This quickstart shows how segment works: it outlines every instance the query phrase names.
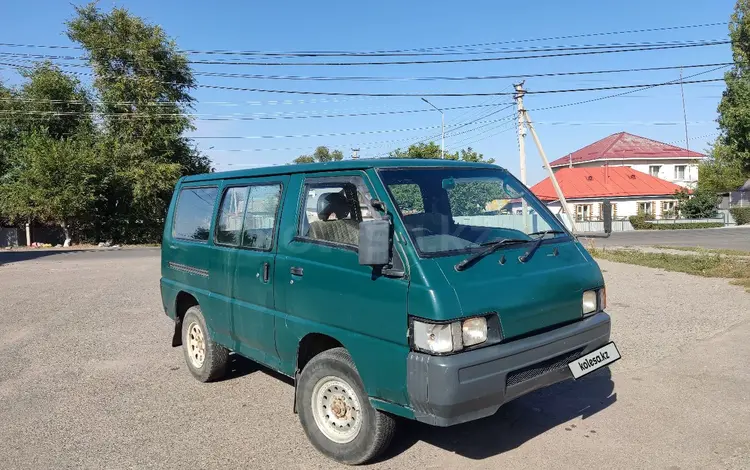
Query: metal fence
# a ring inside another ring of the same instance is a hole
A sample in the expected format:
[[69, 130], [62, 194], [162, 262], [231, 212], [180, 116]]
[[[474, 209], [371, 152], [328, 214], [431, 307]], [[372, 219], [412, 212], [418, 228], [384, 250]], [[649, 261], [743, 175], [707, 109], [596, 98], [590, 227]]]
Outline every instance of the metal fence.
[[12, 227], [0, 227], [0, 247], [4, 248], [10, 246], [18, 246], [19, 240], [19, 229]]

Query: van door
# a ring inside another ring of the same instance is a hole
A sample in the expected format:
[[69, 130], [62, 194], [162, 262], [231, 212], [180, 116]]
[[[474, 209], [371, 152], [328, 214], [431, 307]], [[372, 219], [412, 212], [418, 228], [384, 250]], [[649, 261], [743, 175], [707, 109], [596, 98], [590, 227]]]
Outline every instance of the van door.
[[219, 296], [230, 312], [231, 333], [233, 344], [232, 349], [250, 358], [276, 368], [278, 361], [274, 337], [274, 271], [282, 196], [289, 177], [284, 175], [273, 177], [230, 180], [225, 181], [214, 234], [214, 242], [216, 253], [213, 260], [212, 274], [213, 292]]
[[300, 195], [287, 197], [276, 269], [277, 289], [277, 348], [283, 365], [293, 373], [299, 340], [311, 331], [332, 336], [348, 348], [370, 395], [396, 402], [406, 402], [404, 393], [406, 356], [408, 352], [406, 306], [408, 278], [391, 278], [373, 274], [373, 267], [360, 265], [358, 261], [358, 226], [361, 221], [382, 216], [369, 205], [375, 193], [366, 173], [361, 170], [292, 175], [289, 186]]

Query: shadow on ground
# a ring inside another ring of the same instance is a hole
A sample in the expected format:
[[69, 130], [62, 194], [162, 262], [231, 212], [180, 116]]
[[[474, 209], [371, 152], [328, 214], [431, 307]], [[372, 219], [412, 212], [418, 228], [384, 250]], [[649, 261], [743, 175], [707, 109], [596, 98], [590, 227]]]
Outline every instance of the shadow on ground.
[[[578, 381], [569, 380], [535, 392], [517, 399], [501, 407], [495, 415], [484, 419], [446, 428], [435, 427], [408, 420], [401, 420], [394, 442], [381, 460], [386, 460], [407, 450], [417, 442], [422, 441], [470, 459], [480, 460], [509, 451], [561, 424], [580, 417], [584, 420], [613, 404], [617, 400], [610, 371], [606, 368]], [[572, 424], [565, 430], [570, 430], [576, 425]], [[597, 433], [594, 428], [586, 432]]]
[[88, 249], [65, 248], [57, 249], [4, 250], [0, 250], [0, 266], [7, 264], [27, 261], [31, 261], [47, 257], [55, 257], [63, 259], [69, 256], [74, 257], [69, 259], [91, 259], [92, 257], [116, 259], [121, 258], [128, 258], [144, 256], [156, 256], [160, 253], [159, 248], [151, 247], [140, 247], [125, 249], [112, 247], [110, 248]]
[[[495, 415], [484, 419], [446, 428], [436, 427], [400, 418], [397, 433], [389, 449], [377, 461], [385, 461], [406, 451], [418, 442], [422, 441], [470, 459], [481, 460], [512, 450], [555, 427], [579, 417], [584, 420], [616, 402], [617, 397], [609, 368], [605, 368], [577, 381], [568, 380], [521, 397], [501, 407]], [[260, 371], [293, 386], [292, 379], [236, 354], [231, 354], [229, 369], [225, 380], [234, 379]], [[585, 432], [595, 434], [596, 430], [587, 428]], [[565, 430], [571, 430], [577, 424], [572, 424]]]
[[29, 261], [50, 256], [59, 255], [65, 255], [79, 253], [90, 250], [62, 249], [30, 249], [28, 250], [6, 250], [0, 251], [0, 265], [12, 263], [16, 262]]

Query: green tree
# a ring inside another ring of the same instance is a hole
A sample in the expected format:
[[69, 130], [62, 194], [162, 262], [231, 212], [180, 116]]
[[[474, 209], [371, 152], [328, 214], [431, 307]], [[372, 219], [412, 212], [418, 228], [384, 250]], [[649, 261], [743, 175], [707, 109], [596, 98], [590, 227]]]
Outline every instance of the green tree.
[[[466, 216], [480, 214], [486, 210], [486, 204], [491, 201], [502, 197], [502, 191], [497, 184], [481, 182], [468, 182], [459, 184], [449, 191], [449, 198], [454, 216]], [[422, 196], [418, 186], [414, 184], [404, 184], [393, 187], [392, 192], [402, 209], [411, 212], [420, 212], [424, 210]], [[389, 158], [442, 159], [441, 147], [433, 142], [415, 144], [410, 145], [406, 150], [397, 149], [389, 153]], [[471, 162], [477, 162], [494, 163], [494, 159], [485, 159], [483, 155], [469, 147], [453, 153], [445, 152], [445, 160], [457, 160]]]
[[713, 146], [706, 159], [699, 164], [699, 178], [698, 185], [699, 189], [716, 194], [729, 192], [733, 191], [742, 186], [748, 177], [743, 168], [742, 163], [739, 159], [735, 158], [735, 154], [729, 146], [719, 143]]
[[714, 192], [698, 189], [690, 193], [687, 189], [683, 188], [675, 192], [675, 196], [678, 201], [678, 210], [682, 217], [689, 218], [711, 218], [716, 216], [717, 212], [718, 198]]
[[[736, 189], [738, 180], [746, 179], [750, 174], [750, 15], [750, 0], [737, 0], [729, 25], [729, 29], [734, 65], [724, 76], [726, 87], [718, 108], [719, 116], [718, 122], [721, 133], [712, 150], [712, 158], [701, 166], [699, 185], [706, 190], [721, 191]], [[704, 178], [704, 170], [708, 177], [705, 182], [701, 182]]]
[[11, 157], [8, 171], [0, 184], [0, 212], [12, 220], [35, 220], [60, 226], [65, 234], [65, 247], [71, 243], [70, 229], [90, 216], [93, 205], [98, 195], [97, 181], [100, 175], [100, 165], [91, 142], [80, 138], [56, 139], [48, 135], [36, 133], [23, 135], [21, 145]]
[[174, 184], [179, 176], [211, 171], [209, 159], [200, 154], [184, 133], [194, 128], [188, 112], [192, 107], [193, 99], [189, 92], [195, 87], [195, 81], [186, 57], [159, 26], [149, 24], [122, 8], [115, 8], [109, 12], [101, 12], [94, 3], [76, 9], [76, 16], [67, 23], [69, 38], [82, 46], [95, 76], [93, 83], [101, 102], [103, 134], [98, 147], [108, 158], [107, 194], [96, 203], [96, 231], [98, 236], [141, 241], [160, 239], [164, 218]]
[[[406, 150], [397, 149], [389, 153], [389, 158], [405, 158], [428, 159], [442, 159], [441, 147], [433, 142], [426, 143], [422, 142], [410, 145]], [[483, 155], [475, 151], [471, 147], [455, 152], [445, 152], [445, 160], [457, 160], [471, 162], [477, 162], [494, 163], [494, 159], [485, 159]]]
[[344, 157], [343, 153], [339, 150], [335, 150], [331, 151], [327, 146], [318, 146], [312, 155], [302, 155], [293, 160], [294, 163], [298, 164], [320, 162], [341, 161]]
[[43, 63], [23, 70], [22, 75], [25, 80], [17, 89], [0, 88], [0, 106], [9, 117], [0, 123], [0, 216], [10, 221], [23, 222], [39, 221], [59, 225], [64, 231], [66, 244], [70, 243], [70, 226], [80, 226], [80, 219], [87, 217], [89, 204], [96, 198], [97, 186], [90, 183], [98, 176], [99, 167], [92, 155], [94, 126], [91, 116], [91, 103], [88, 93], [77, 80], [49, 63]]

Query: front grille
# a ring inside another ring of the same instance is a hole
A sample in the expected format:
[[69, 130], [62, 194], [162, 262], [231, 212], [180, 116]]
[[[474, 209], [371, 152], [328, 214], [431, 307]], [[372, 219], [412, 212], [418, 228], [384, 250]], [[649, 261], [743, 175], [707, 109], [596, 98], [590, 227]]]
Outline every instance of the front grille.
[[568, 363], [579, 357], [584, 348], [582, 348], [557, 356], [512, 372], [508, 373], [506, 379], [506, 387], [511, 387], [553, 371], [566, 367]]

